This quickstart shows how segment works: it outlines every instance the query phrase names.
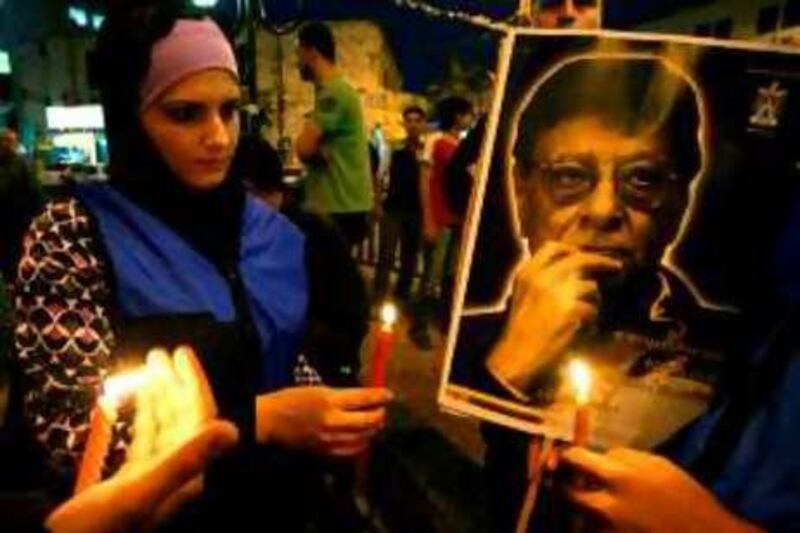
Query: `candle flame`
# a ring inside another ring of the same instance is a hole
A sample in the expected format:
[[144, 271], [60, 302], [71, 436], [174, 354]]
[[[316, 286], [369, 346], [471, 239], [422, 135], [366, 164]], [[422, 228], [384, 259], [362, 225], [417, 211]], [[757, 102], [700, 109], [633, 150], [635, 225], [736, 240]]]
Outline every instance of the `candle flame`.
[[390, 303], [385, 303], [382, 307], [380, 313], [381, 320], [382, 324], [385, 328], [392, 328], [397, 321], [398, 317], [398, 309], [394, 304]]
[[576, 403], [581, 406], [589, 404], [592, 382], [591, 371], [587, 363], [579, 359], [573, 359], [569, 364], [568, 371], [573, 390], [574, 390]]
[[144, 366], [135, 370], [125, 372], [117, 374], [106, 379], [103, 384], [103, 398], [114, 405], [118, 405], [127, 396], [131, 395], [149, 379], [149, 374]]

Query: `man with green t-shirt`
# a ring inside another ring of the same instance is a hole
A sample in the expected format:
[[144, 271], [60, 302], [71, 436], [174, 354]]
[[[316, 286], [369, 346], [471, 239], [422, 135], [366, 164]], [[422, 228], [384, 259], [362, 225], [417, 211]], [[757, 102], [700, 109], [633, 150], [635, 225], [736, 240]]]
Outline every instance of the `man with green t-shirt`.
[[297, 154], [307, 167], [305, 186], [304, 210], [329, 216], [352, 246], [358, 244], [367, 236], [369, 214], [373, 207], [373, 180], [369, 162], [369, 155], [359, 94], [340, 76], [336, 67], [335, 43], [330, 29], [322, 23], [309, 23], [300, 29], [298, 52], [301, 77], [315, 85], [315, 106], [296, 141]]

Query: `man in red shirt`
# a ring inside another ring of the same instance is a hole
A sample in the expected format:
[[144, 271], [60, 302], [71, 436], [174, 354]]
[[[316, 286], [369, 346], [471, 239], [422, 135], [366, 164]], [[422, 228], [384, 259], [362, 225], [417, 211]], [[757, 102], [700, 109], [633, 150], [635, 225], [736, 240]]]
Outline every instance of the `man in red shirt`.
[[[474, 119], [473, 106], [468, 100], [460, 97], [447, 97], [437, 104], [437, 117], [439, 121], [439, 130], [427, 139], [421, 162], [420, 185], [420, 198], [423, 216], [424, 258], [424, 271], [420, 285], [414, 320], [409, 334], [412, 341], [420, 348], [427, 349], [431, 347], [428, 325], [437, 302], [437, 289], [443, 285], [442, 279], [450, 270], [458, 244], [457, 231], [453, 231], [460, 223], [460, 217], [455, 213], [448, 200], [444, 182], [447, 167], [454, 154], [463, 134], [471, 125]], [[439, 302], [446, 305], [450, 302]]]

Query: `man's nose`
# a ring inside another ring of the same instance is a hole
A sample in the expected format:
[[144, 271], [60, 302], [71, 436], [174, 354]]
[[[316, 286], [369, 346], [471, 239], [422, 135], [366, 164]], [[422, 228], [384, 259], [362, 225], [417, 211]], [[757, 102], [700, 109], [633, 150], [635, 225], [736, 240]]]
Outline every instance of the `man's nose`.
[[595, 228], [605, 230], [613, 230], [617, 228], [621, 225], [623, 218], [623, 211], [624, 207], [620, 201], [617, 193], [615, 181], [610, 173], [605, 172], [599, 181], [589, 197], [585, 199], [584, 208], [584, 216], [589, 223]]
[[574, 0], [564, 0], [559, 15], [557, 22], [558, 26], [563, 28], [567, 27], [571, 27], [574, 23], [576, 18], [576, 10], [574, 4]]

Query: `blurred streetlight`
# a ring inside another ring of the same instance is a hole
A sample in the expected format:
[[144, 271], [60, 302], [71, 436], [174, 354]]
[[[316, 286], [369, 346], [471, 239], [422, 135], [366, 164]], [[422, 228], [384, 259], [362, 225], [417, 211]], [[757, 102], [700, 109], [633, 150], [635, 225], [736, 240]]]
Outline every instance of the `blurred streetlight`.
[[195, 7], [203, 9], [210, 9], [216, 7], [218, 0], [192, 0], [192, 3]]

